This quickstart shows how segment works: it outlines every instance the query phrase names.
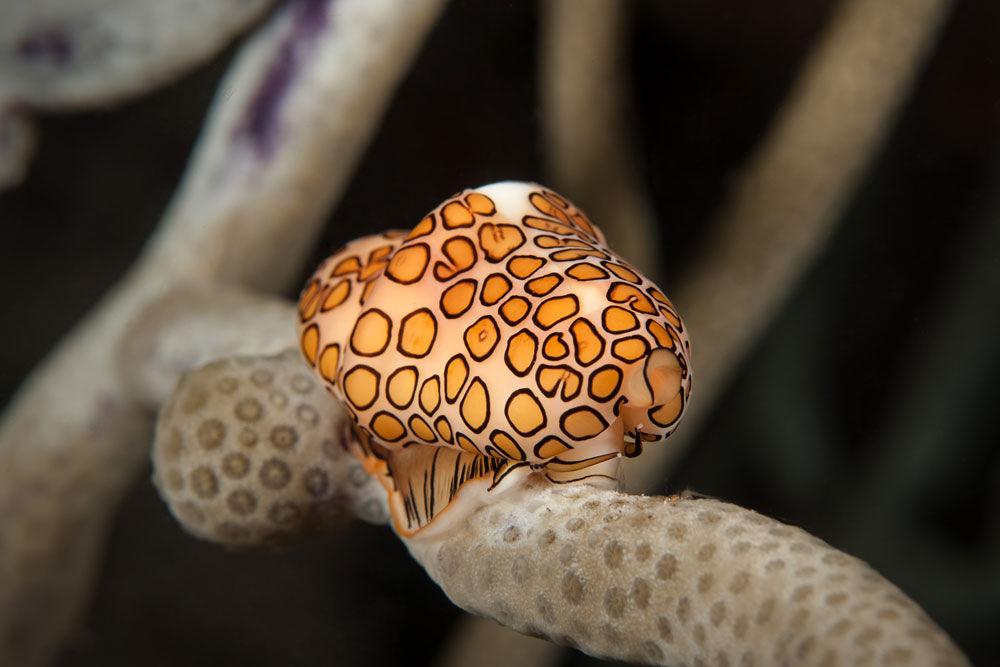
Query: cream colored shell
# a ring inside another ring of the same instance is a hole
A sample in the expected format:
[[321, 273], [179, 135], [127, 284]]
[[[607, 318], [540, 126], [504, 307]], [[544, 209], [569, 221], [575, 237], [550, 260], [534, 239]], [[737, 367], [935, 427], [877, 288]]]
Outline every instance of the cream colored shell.
[[397, 528], [406, 533], [421, 528], [445, 508], [466, 481], [489, 477], [493, 487], [509, 472], [524, 466], [538, 469], [556, 483], [615, 480], [621, 455], [638, 456], [644, 443], [663, 439], [675, 428], [687, 402], [691, 384], [688, 340], [679, 316], [662, 291], [607, 247], [602, 233], [579, 209], [557, 194], [533, 183], [502, 182], [458, 193], [426, 216], [409, 232], [391, 232], [354, 241], [325, 261], [307, 284], [300, 299], [300, 343], [305, 358], [356, 419], [364, 459], [391, 479]]

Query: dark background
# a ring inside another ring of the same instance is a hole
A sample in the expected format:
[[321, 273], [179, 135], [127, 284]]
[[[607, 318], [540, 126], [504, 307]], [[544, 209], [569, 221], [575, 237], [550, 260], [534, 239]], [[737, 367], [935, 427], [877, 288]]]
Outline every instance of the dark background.
[[[868, 561], [920, 603], [979, 665], [995, 660], [1000, 599], [1000, 230], [1000, 2], [960, 0], [886, 143], [848, 207], [830, 243], [783, 307], [669, 480], [669, 489], [694, 488], [791, 522]], [[176, 527], [144, 474], [119, 512], [92, 608], [57, 664], [67, 667], [133, 665], [423, 664], [433, 659], [460, 615], [388, 530], [360, 524], [283, 555], [236, 555], [193, 540]], [[41, 144], [26, 183], [0, 199], [0, 404], [6, 403], [24, 376], [127, 268], [153, 229], [179, 179], [231, 50], [183, 80], [120, 108], [41, 120]], [[641, 171], [669, 243], [662, 250], [668, 293], [728, 194], [741, 165], [760, 139], [833, 4], [825, 1], [649, 0], [635, 3], [630, 26], [631, 124], [641, 147]], [[312, 260], [316, 261], [352, 236], [389, 227], [409, 226], [444, 197], [459, 189], [508, 178], [544, 181], [536, 78], [538, 23], [535, 3], [454, 1], [405, 81]], [[454, 90], [483, 88], [495, 92], [456, 104]], [[563, 665], [595, 664], [595, 660], [567, 650]]]

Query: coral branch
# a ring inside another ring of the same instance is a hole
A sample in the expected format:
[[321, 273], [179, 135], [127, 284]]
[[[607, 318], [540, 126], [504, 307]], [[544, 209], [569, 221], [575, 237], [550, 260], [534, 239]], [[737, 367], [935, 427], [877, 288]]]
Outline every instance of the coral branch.
[[533, 635], [576, 646], [585, 652], [622, 660], [656, 664], [860, 664], [877, 660], [884, 664], [966, 665], [966, 658], [920, 608], [870, 567], [802, 531], [742, 508], [718, 501], [631, 496], [584, 486], [562, 487], [540, 484], [481, 508], [448, 537], [404, 540], [414, 556], [457, 605]]
[[197, 537], [236, 547], [288, 544], [357, 516], [373, 523], [387, 523], [389, 515], [385, 492], [348, 450], [351, 417], [305, 368], [297, 348], [275, 356], [235, 357], [213, 362], [187, 373], [161, 411], [153, 451], [156, 485], [177, 518]]
[[24, 113], [11, 109], [5, 109], [0, 106], [0, 192], [10, 187], [18, 185], [24, 178], [28, 168], [28, 164], [33, 154], [37, 143], [36, 130], [32, 121]]
[[650, 457], [628, 471], [629, 484], [636, 489], [652, 489], [662, 485], [663, 471], [705, 416], [739, 362], [804, 269], [826, 241], [847, 200], [882, 143], [894, 115], [906, 95], [952, 4], [951, 0], [917, 0], [900, 4], [875, 0], [843, 0], [824, 35], [811, 54], [784, 105], [748, 166], [729, 204], [722, 210], [698, 262], [670, 294], [684, 316], [696, 346], [694, 356], [698, 377], [697, 394], [671, 447], [651, 449]]
[[34, 142], [34, 128], [30, 126], [29, 110], [64, 111], [107, 105], [155, 89], [215, 55], [271, 5], [273, 0], [234, 0], [206, 3], [195, 0], [146, 0], [110, 4], [104, 0], [57, 0], [50, 2], [7, 3], [0, 28], [0, 192], [19, 183], [27, 170]]
[[543, 138], [552, 185], [575, 201], [594, 219], [600, 221], [611, 247], [656, 281], [658, 234], [651, 205], [641, 188], [627, 111], [630, 97], [627, 72], [623, 59], [628, 4], [603, 0], [547, 0], [542, 3], [540, 86]]
[[105, 0], [56, 0], [45, 2], [6, 3], [0, 37], [0, 102], [52, 111], [103, 105], [153, 89], [212, 56], [273, 4], [273, 0], [230, 0], [206, 3], [195, 0], [134, 0], [124, 3], [109, 3]]
[[211, 276], [271, 291], [290, 286], [321, 229], [324, 216], [343, 191], [365, 146], [377, 127], [391, 95], [445, 2], [430, 0], [420, 2], [343, 0], [324, 2], [326, 19], [319, 35], [315, 35], [316, 10], [299, 9], [305, 0], [290, 4], [248, 44], [236, 65], [222, 82], [202, 137], [150, 257], [171, 274]]
[[243, 354], [274, 354], [296, 345], [294, 305], [286, 300], [232, 287], [190, 284], [179, 286], [154, 300], [137, 315], [124, 334], [117, 361], [118, 374], [130, 397], [153, 411], [160, 409], [173, 391], [182, 373], [222, 357]]
[[[446, 529], [422, 531], [402, 541], [456, 605], [522, 632], [568, 644], [595, 655], [653, 664], [860, 664], [877, 660], [884, 664], [965, 665], [965, 657], [913, 601], [864, 563], [837, 550], [803, 531], [722, 501], [625, 495], [584, 484], [556, 485], [534, 473], [465, 514]], [[162, 412], [154, 452], [155, 476], [162, 495], [188, 532], [231, 546], [255, 546], [291, 542], [347, 513], [383, 523], [387, 518], [386, 497], [349, 452], [346, 412], [309, 375], [295, 350], [271, 357], [244, 357], [217, 361], [186, 375]], [[531, 649], [526, 655], [535, 662], [551, 661], [552, 653]], [[328, 434], [341, 433], [340, 446]]]
[[192, 280], [231, 282], [274, 290], [283, 289], [295, 275], [329, 208], [341, 192], [365, 144], [379, 122], [395, 84], [404, 73], [443, 4], [442, 0], [343, 0], [325, 5], [326, 20], [320, 36], [309, 33], [304, 55], [278, 99], [267, 99], [277, 137], [266, 157], [257, 154], [246, 134], [236, 131], [261, 97], [256, 95], [274, 62], [297, 34], [298, 2], [286, 6], [242, 51], [220, 93], [182, 187], [146, 253], [133, 270], [31, 376], [2, 417], [0, 439], [0, 662], [22, 665], [38, 664], [54, 651], [81, 608], [92, 577], [111, 510], [144, 461], [152, 419], [128, 393], [116, 374], [116, 347], [126, 326], [148, 303], [173, 285]]

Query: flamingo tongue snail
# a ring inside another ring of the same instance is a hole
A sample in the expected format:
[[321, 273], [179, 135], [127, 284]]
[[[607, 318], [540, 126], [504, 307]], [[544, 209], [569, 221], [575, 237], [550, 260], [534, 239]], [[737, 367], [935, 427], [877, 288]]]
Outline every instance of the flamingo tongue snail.
[[[639, 456], [644, 444], [665, 438], [676, 426], [691, 394], [689, 351], [684, 327], [662, 292], [608, 249], [600, 231], [566, 200], [538, 185], [507, 182], [459, 193], [435, 209], [410, 232], [389, 232], [354, 241], [325, 261], [306, 285], [298, 307], [300, 352], [222, 358], [186, 372], [160, 412], [153, 452], [155, 481], [174, 514], [191, 534], [236, 548], [290, 544], [353, 516], [381, 524], [390, 518], [412, 555], [456, 605], [524, 633], [575, 646], [589, 654], [644, 664], [969, 664], [960, 651], [917, 605], [869, 567], [796, 528], [718, 500], [635, 496], [614, 491], [621, 456]], [[293, 315], [288, 307], [254, 309], [251, 321], [263, 331], [280, 331]], [[247, 320], [219, 313], [213, 298], [210, 331]], [[191, 326], [179, 326], [175, 335], [190, 337]], [[272, 316], [276, 327], [259, 325]]]
[[662, 440], [674, 430], [688, 401], [691, 385], [689, 341], [679, 315], [660, 289], [608, 248], [602, 232], [566, 199], [534, 183], [501, 182], [456, 194], [429, 213], [410, 232], [387, 232], [353, 241], [324, 261], [304, 287], [298, 307], [301, 352], [331, 393], [342, 401], [354, 420], [356, 454], [387, 489], [396, 530], [404, 537], [447, 521], [453, 506], [476, 507], [517, 477], [537, 473], [558, 484], [578, 482], [615, 487], [621, 455], [639, 456], [644, 443]]

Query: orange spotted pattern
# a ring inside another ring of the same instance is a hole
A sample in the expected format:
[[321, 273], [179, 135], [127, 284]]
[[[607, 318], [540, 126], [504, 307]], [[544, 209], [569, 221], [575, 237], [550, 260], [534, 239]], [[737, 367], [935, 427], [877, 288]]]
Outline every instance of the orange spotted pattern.
[[486, 477], [491, 490], [514, 469], [537, 470], [555, 483], [614, 480], [621, 456], [638, 456], [644, 443], [660, 440], [673, 432], [690, 397], [689, 341], [680, 317], [662, 291], [607, 247], [603, 234], [581, 211], [559, 195], [533, 183], [504, 182], [456, 194], [423, 218], [411, 231], [374, 235], [352, 242], [326, 260], [307, 283], [299, 299], [300, 345], [304, 358], [355, 418], [360, 455], [371, 471], [379, 470], [391, 496], [397, 531], [412, 535], [445, 509], [465, 482]]

